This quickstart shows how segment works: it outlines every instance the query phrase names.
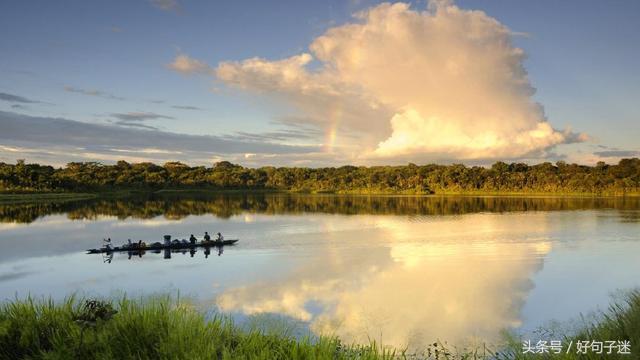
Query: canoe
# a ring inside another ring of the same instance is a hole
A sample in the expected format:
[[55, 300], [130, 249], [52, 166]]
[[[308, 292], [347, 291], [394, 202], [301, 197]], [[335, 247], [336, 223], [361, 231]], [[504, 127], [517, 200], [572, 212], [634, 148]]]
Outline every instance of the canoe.
[[228, 239], [230, 240], [218, 241], [213, 240], [209, 241], [203, 241], [195, 243], [196, 244], [178, 242], [165, 245], [160, 243], [148, 244], [139, 248], [135, 242], [133, 246], [126, 246], [107, 248], [96, 248], [87, 250], [87, 254], [108, 253], [115, 252], [156, 250], [171, 249], [189, 249], [201, 247], [219, 247], [233, 245], [240, 240], [238, 239]]
[[207, 241], [202, 241], [198, 243], [194, 244], [201, 247], [214, 246], [232, 245], [239, 241], [239, 239], [228, 239], [230, 240], [217, 241], [213, 240]]

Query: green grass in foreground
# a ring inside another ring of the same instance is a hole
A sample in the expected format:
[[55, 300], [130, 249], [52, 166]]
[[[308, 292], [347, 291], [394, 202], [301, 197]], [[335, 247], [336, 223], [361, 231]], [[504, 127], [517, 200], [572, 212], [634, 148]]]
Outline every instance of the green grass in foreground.
[[[553, 359], [569, 360], [576, 359], [586, 360], [593, 359], [640, 359], [640, 288], [623, 293], [611, 303], [607, 311], [596, 314], [595, 319], [583, 325], [573, 334], [552, 334], [548, 340], [562, 340], [563, 354], [523, 354], [522, 339], [513, 337], [509, 339], [504, 354], [506, 359], [528, 360]], [[576, 345], [578, 341], [594, 341], [598, 342], [611, 341], [631, 341], [631, 355], [618, 354], [616, 350], [607, 355], [605, 350], [600, 354], [592, 350], [587, 351], [586, 354], [576, 354]], [[567, 346], [572, 343], [572, 349], [566, 354]], [[538, 339], [531, 339], [533, 346]]]
[[344, 345], [339, 339], [327, 337], [294, 339], [284, 331], [244, 330], [237, 326], [228, 318], [218, 315], [208, 318], [187, 304], [165, 298], [142, 301], [126, 300], [88, 303], [72, 296], [59, 304], [49, 300], [36, 301], [32, 299], [17, 300], [0, 304], [0, 359], [239, 359], [393, 359], [397, 358], [454, 359], [636, 359], [640, 342], [640, 291], [634, 291], [627, 294], [622, 301], [616, 302], [595, 322], [587, 325], [576, 334], [563, 337], [563, 342], [574, 340], [631, 340], [633, 355], [606, 356], [594, 354], [580, 356], [574, 353], [559, 355], [523, 355], [521, 340], [512, 337], [497, 356], [480, 350], [448, 350], [439, 344], [417, 354], [409, 354], [404, 351], [381, 347], [373, 343], [369, 345]]
[[[344, 359], [348, 358], [371, 359], [391, 359], [394, 354], [380, 349], [374, 345], [345, 347], [335, 338], [304, 339], [298, 340], [284, 335], [255, 330], [242, 330], [226, 317], [218, 316], [209, 319], [185, 304], [164, 299], [153, 299], [142, 302], [123, 299], [117, 302], [98, 303], [96, 308], [88, 309], [83, 301], [72, 297], [62, 302], [25, 300], [6, 303], [0, 307], [0, 359], [181, 359]], [[114, 315], [110, 309], [117, 311]]]

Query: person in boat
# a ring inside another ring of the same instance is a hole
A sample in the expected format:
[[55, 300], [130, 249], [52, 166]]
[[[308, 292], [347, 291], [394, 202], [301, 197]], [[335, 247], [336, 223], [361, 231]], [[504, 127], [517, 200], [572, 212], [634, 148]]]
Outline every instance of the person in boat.
[[220, 242], [224, 241], [224, 238], [220, 232], [217, 233], [216, 241]]
[[189, 240], [191, 244], [195, 245], [197, 241], [197, 238], [192, 234], [191, 233], [190, 238]]
[[210, 234], [209, 236], [208, 232], [205, 232], [204, 239], [206, 241], [210, 241], [211, 239]]

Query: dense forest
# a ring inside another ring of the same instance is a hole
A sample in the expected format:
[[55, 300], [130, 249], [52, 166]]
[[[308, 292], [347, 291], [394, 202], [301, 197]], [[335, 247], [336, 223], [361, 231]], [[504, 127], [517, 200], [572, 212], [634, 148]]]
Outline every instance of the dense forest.
[[124, 190], [198, 189], [226, 190], [241, 189], [327, 193], [432, 194], [457, 193], [554, 193], [623, 195], [640, 193], [640, 158], [622, 159], [617, 165], [608, 165], [601, 162], [594, 166], [570, 164], [560, 161], [554, 164], [547, 162], [535, 165], [498, 162], [487, 168], [478, 166], [468, 167], [462, 164], [444, 165], [422, 165], [357, 167], [351, 166], [324, 168], [272, 167], [248, 168], [225, 161], [219, 162], [210, 167], [199, 166], [193, 167], [177, 162], [168, 162], [162, 166], [150, 163], [128, 163], [122, 160], [112, 166], [94, 162], [70, 163], [61, 168], [19, 161], [15, 164], [0, 163], [0, 192], [94, 192]]

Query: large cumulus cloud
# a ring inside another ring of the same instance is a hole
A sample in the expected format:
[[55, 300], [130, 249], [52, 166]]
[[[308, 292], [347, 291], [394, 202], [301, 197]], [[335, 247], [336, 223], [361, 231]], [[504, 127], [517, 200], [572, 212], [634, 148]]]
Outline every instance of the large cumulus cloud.
[[[401, 159], [405, 160], [450, 159], [488, 159], [538, 156], [556, 145], [585, 140], [584, 135], [554, 129], [545, 116], [542, 106], [533, 100], [534, 90], [523, 65], [524, 52], [513, 45], [511, 30], [483, 12], [465, 10], [446, 2], [431, 3], [428, 10], [418, 12], [405, 3], [382, 4], [356, 14], [352, 23], [331, 28], [309, 45], [310, 52], [274, 61], [258, 58], [220, 63], [215, 70], [216, 77], [228, 85], [281, 98], [293, 105], [307, 123], [337, 135], [332, 139], [338, 147], [353, 152], [355, 159]], [[356, 145], [353, 141], [353, 134], [360, 136]]]

